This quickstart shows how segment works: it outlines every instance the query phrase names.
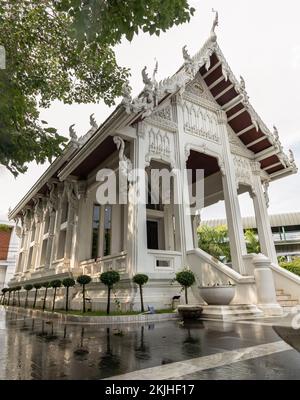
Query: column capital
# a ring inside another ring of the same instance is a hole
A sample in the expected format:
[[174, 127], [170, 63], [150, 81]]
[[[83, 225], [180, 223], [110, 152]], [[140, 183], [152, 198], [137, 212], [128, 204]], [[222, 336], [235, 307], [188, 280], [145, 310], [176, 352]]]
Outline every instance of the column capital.
[[216, 113], [218, 122], [220, 124], [226, 124], [227, 122], [227, 116], [226, 112], [222, 110], [218, 110]]

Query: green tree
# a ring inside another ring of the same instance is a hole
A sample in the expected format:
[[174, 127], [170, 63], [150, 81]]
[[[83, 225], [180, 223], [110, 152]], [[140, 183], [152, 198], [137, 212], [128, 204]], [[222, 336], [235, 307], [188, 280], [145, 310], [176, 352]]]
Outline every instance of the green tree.
[[91, 1], [81, 0], [15, 0], [11, 1], [0, 0], [0, 32], [1, 44], [6, 48], [6, 70], [0, 70], [0, 163], [6, 166], [15, 175], [26, 171], [26, 163], [33, 160], [42, 163], [61, 153], [63, 145], [66, 139], [58, 134], [55, 128], [48, 126], [47, 122], [39, 120], [39, 107], [48, 107], [54, 99], [68, 103], [90, 103], [102, 100], [109, 105], [114, 104], [114, 99], [121, 94], [123, 84], [127, 81], [130, 71], [117, 65], [113, 48], [124, 36], [130, 41], [140, 30], [158, 35], [173, 26], [189, 21], [194, 12], [186, 0], [151, 0], [143, 1], [137, 0], [111, 1], [95, 0]]
[[194, 273], [191, 270], [185, 269], [184, 270], [176, 273], [175, 280], [184, 288], [185, 294], [185, 301], [187, 305], [188, 303], [188, 293], [187, 289], [192, 286], [195, 282], [195, 277]]
[[12, 290], [12, 288], [8, 288], [8, 300], [7, 305], [9, 306], [10, 305], [10, 301]]
[[259, 254], [261, 250], [260, 248], [260, 244], [257, 235], [254, 230], [250, 229], [249, 229], [247, 230], [246, 230], [244, 235], [247, 249], [247, 252], [251, 254]]
[[280, 263], [280, 266], [285, 269], [299, 276], [300, 276], [300, 257], [296, 257], [295, 259], [289, 262], [285, 261]]
[[4, 288], [2, 289], [2, 293], [1, 304], [4, 305], [5, 305], [6, 298], [6, 294], [9, 290], [9, 288]]
[[69, 289], [70, 287], [74, 287], [76, 282], [75, 281], [73, 278], [65, 278], [62, 282], [63, 285], [66, 289], [66, 303], [65, 308], [66, 312], [68, 311], [69, 301]]
[[35, 294], [33, 306], [33, 309], [35, 309], [36, 305], [36, 303], [38, 291], [42, 286], [42, 284], [40, 283], [36, 283], [32, 286], [35, 288]]
[[82, 275], [77, 278], [77, 284], [78, 282], [81, 286], [82, 285], [83, 303], [83, 313], [87, 312], [86, 311], [86, 303], [85, 290], [85, 286], [91, 282], [91, 277], [87, 275]]
[[56, 279], [56, 280], [51, 281], [50, 283], [50, 287], [54, 289], [53, 294], [53, 299], [52, 312], [54, 312], [55, 308], [55, 304], [56, 298], [57, 288], [61, 287], [62, 283], [61, 280]]
[[231, 260], [227, 226], [223, 225], [216, 227], [211, 227], [207, 225], [200, 226], [197, 231], [199, 242], [199, 248], [216, 258], [219, 259], [223, 257], [227, 262]]
[[33, 285], [31, 284], [28, 284], [24, 285], [24, 288], [26, 292], [26, 295], [24, 307], [27, 308], [28, 302], [28, 298], [29, 290], [30, 292], [33, 288]]
[[110, 303], [111, 291], [113, 287], [113, 285], [120, 281], [120, 274], [116, 271], [111, 270], [109, 271], [103, 272], [100, 276], [100, 280], [104, 285], [108, 287], [107, 309], [107, 315], [109, 315], [110, 311]]
[[137, 284], [139, 286], [140, 294], [141, 308], [141, 312], [144, 312], [143, 292], [142, 286], [146, 284], [148, 281], [148, 276], [144, 274], [135, 274], [133, 278], [133, 282]]
[[43, 303], [43, 311], [44, 311], [46, 307], [46, 303], [47, 299], [48, 289], [50, 286], [50, 282], [44, 282], [42, 285], [45, 289]]

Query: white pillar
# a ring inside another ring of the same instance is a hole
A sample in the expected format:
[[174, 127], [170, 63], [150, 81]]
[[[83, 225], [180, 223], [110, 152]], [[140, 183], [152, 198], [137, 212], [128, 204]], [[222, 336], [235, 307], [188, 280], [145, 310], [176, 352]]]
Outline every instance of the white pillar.
[[227, 117], [225, 112], [219, 110], [218, 115], [218, 119], [223, 150], [223, 158], [224, 164], [221, 169], [225, 204], [227, 220], [229, 240], [231, 253], [232, 263], [233, 268], [242, 275], [246, 275], [246, 270], [244, 265], [243, 256], [247, 254], [246, 244], [245, 242], [242, 221], [237, 190], [235, 170], [228, 137], [227, 124]]
[[[145, 193], [145, 177], [142, 173], [140, 177], [134, 176], [133, 179], [138, 183], [129, 186], [128, 217], [128, 233], [127, 237], [128, 261], [128, 273], [132, 275], [139, 271], [140, 272], [144, 272], [145, 258], [147, 254], [147, 225], [146, 204], [140, 201], [130, 201], [130, 198], [135, 198], [135, 194], [136, 190], [141, 193]], [[141, 172], [145, 171], [145, 134], [143, 121], [138, 124], [138, 135], [136, 140], [131, 143], [131, 153], [130, 158], [131, 158], [134, 170], [140, 170]]]
[[260, 244], [262, 253], [272, 261], [273, 263], [278, 264], [276, 251], [272, 233], [270, 221], [267, 209], [266, 201], [262, 187], [261, 180], [259, 173], [253, 173], [253, 183], [255, 192], [254, 192], [252, 197], [253, 199], [255, 214], [256, 222]]
[[257, 294], [257, 305], [265, 314], [269, 316], [274, 315], [282, 315], [282, 309], [277, 302], [273, 275], [270, 267], [271, 261], [266, 257], [262, 254], [258, 254], [253, 258], [254, 270], [254, 275], [256, 284]]
[[186, 262], [186, 252], [190, 250], [194, 249], [194, 241], [191, 216], [190, 211], [189, 196], [188, 177], [187, 168], [186, 170], [187, 155], [185, 151], [185, 143], [184, 122], [182, 106], [180, 97], [177, 97], [177, 106], [178, 130], [178, 134], [175, 143], [177, 152], [176, 167], [179, 171], [179, 175], [176, 179], [177, 187], [173, 188], [177, 191], [177, 198], [181, 200], [181, 204], [179, 204], [180, 228], [182, 240], [182, 244], [181, 249], [183, 253], [184, 263]]

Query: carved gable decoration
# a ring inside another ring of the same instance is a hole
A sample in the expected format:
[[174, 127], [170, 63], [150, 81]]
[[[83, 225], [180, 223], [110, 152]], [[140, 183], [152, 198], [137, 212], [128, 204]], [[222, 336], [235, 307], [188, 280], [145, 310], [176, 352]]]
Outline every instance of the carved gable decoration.
[[186, 85], [185, 92], [186, 95], [192, 98], [196, 101], [200, 99], [201, 98], [207, 100], [212, 103], [216, 104], [216, 103], [207, 86], [200, 74], [199, 75], [199, 71], [196, 75], [195, 79]]

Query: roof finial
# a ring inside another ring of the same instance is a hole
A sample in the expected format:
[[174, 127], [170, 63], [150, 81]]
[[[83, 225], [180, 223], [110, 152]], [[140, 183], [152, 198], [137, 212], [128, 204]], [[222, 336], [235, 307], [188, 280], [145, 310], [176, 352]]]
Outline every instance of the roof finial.
[[216, 41], [217, 40], [217, 36], [215, 32], [216, 27], [219, 25], [219, 16], [218, 11], [216, 11], [213, 7], [212, 12], [215, 13], [215, 19], [214, 19], [211, 31], [211, 39], [212, 41]]
[[69, 128], [69, 133], [71, 140], [71, 142], [77, 142], [77, 140], [78, 138], [76, 133], [74, 129], [75, 124], [72, 124]]

